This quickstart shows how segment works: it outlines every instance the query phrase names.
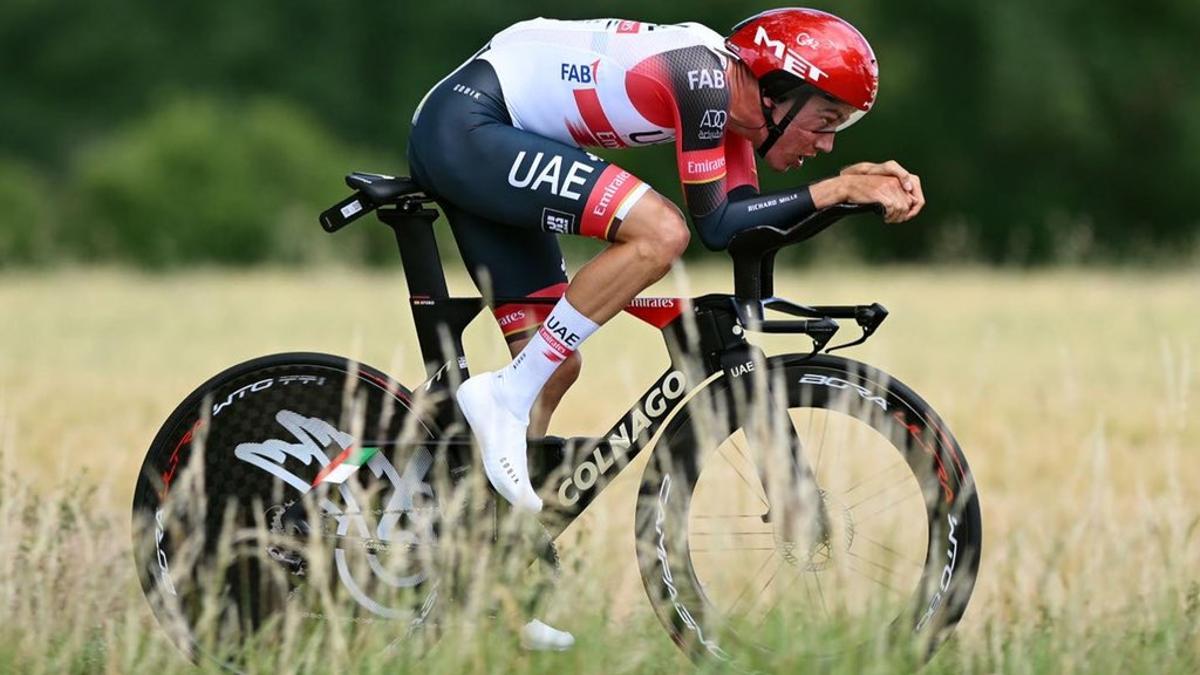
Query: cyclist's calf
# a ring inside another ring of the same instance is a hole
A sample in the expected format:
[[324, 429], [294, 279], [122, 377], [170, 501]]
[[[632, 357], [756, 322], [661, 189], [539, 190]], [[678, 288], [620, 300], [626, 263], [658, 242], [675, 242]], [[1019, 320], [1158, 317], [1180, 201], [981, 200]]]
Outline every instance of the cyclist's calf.
[[531, 412], [528, 432], [530, 437], [540, 437], [546, 434], [551, 416], [570, 387], [575, 383], [581, 373], [582, 361], [579, 352], [575, 352], [563, 362], [545, 384]]
[[[571, 386], [575, 383], [581, 373], [582, 361], [580, 354], [577, 350], [560, 364], [543, 387], [530, 413], [528, 432], [529, 437], [540, 437], [545, 435], [552, 415], [563, 397]], [[522, 351], [531, 338], [526, 337], [509, 343], [508, 347], [514, 358]]]

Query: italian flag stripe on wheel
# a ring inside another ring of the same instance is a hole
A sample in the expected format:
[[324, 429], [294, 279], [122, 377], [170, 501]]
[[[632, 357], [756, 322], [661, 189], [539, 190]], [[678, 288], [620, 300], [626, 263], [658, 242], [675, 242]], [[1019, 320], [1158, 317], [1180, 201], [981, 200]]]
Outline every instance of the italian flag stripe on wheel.
[[356, 448], [352, 446], [341, 453], [317, 475], [312, 484], [313, 488], [322, 483], [342, 484], [361, 466], [379, 452], [379, 448], [373, 447]]

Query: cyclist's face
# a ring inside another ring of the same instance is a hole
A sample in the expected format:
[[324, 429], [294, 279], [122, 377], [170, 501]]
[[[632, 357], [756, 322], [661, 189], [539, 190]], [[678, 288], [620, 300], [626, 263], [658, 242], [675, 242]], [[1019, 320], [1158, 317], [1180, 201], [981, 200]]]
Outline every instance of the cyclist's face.
[[[810, 96], [774, 147], [767, 153], [766, 162], [775, 170], [784, 171], [801, 165], [805, 158], [814, 156], [819, 152], [832, 152], [837, 127], [847, 120], [855, 110], [853, 106], [819, 96]], [[774, 105], [771, 112], [776, 122], [781, 121], [791, 107], [790, 101]]]

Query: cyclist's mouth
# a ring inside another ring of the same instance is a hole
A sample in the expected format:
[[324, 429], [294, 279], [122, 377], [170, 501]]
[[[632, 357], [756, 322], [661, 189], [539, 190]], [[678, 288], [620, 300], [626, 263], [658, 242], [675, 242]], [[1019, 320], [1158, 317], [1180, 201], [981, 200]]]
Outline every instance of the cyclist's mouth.
[[798, 156], [793, 166], [797, 168], [802, 167], [804, 162], [807, 158], [815, 156], [815, 153], [808, 155], [802, 155]]

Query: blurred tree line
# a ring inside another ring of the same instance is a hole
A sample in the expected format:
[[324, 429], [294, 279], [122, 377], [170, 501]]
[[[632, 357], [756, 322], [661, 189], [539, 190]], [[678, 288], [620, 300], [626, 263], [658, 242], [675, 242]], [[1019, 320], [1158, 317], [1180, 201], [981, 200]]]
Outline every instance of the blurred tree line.
[[[340, 176], [353, 168], [401, 173], [411, 113], [426, 90], [505, 26], [523, 18], [617, 16], [659, 22], [699, 21], [721, 32], [763, 6], [699, 0], [690, 3], [613, 1], [588, 7], [536, 0], [445, 3], [290, 0], [149, 2], [145, 0], [7, 0], [0, 4], [0, 265], [27, 265], [59, 260], [116, 261], [151, 267], [203, 263], [297, 262], [330, 257], [375, 263], [396, 259], [383, 227], [362, 227], [332, 242], [319, 237], [315, 214], [345, 193]], [[893, 228], [863, 221], [824, 236], [868, 260], [978, 260], [1002, 263], [1191, 259], [1197, 249], [1200, 222], [1191, 199], [1200, 171], [1200, 77], [1192, 41], [1200, 29], [1200, 4], [1193, 0], [1126, 2], [1008, 0], [998, 3], [927, 0], [900, 4], [848, 0], [814, 4], [849, 19], [870, 38], [881, 62], [882, 84], [878, 106], [867, 119], [837, 139], [834, 155], [810, 162], [802, 174], [762, 175], [764, 190], [816, 179], [854, 161], [896, 159], [922, 175], [930, 205], [916, 224]], [[618, 161], [673, 198], [682, 200], [669, 148], [623, 151]]]

